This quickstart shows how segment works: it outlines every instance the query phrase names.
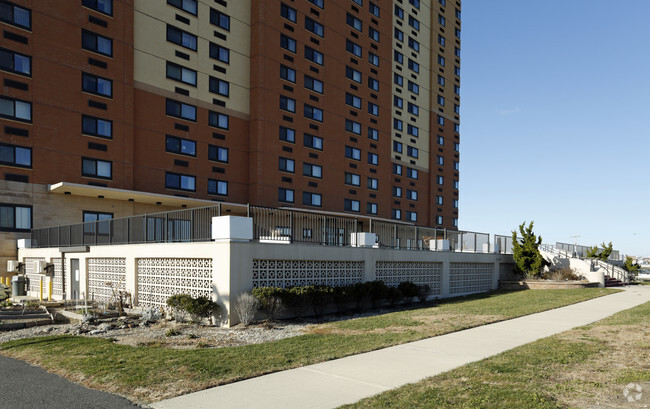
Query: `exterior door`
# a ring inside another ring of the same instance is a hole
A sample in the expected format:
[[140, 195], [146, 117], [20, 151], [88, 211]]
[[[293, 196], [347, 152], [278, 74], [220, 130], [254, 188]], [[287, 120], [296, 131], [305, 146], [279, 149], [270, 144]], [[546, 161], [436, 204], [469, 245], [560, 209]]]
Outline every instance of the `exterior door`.
[[80, 299], [80, 278], [79, 263], [79, 259], [70, 259], [71, 269], [71, 299]]

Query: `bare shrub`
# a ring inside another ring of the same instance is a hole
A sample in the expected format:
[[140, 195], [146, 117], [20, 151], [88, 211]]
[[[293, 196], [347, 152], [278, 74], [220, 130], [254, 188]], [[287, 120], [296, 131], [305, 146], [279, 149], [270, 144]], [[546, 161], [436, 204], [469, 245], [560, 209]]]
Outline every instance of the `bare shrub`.
[[541, 278], [556, 281], [577, 281], [583, 279], [583, 277], [576, 274], [572, 268], [568, 267], [564, 267], [560, 269], [553, 270], [543, 274]]
[[418, 292], [417, 296], [418, 300], [422, 303], [425, 303], [431, 292], [431, 288], [428, 284], [418, 285]]
[[256, 315], [260, 308], [260, 301], [256, 297], [249, 293], [242, 293], [236, 300], [234, 305], [234, 309], [239, 317], [241, 323], [246, 326], [250, 325], [254, 320]]

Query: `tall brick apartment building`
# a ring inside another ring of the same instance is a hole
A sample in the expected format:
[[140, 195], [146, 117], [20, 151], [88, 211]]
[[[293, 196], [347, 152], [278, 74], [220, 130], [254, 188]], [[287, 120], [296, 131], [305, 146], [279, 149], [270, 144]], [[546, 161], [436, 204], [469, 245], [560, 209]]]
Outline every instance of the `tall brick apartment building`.
[[399, 220], [425, 226], [456, 228], [458, 218], [460, 46], [460, 0], [0, 0], [0, 81], [0, 231], [4, 238], [0, 258], [15, 253], [15, 237], [34, 228], [208, 204], [215, 200], [278, 207], [295, 207]]

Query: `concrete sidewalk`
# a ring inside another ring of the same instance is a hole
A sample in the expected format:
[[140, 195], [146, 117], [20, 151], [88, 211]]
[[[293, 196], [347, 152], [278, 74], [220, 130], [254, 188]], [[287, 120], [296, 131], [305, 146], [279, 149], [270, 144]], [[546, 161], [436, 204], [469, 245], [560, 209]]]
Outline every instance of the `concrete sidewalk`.
[[623, 292], [552, 310], [388, 348], [295, 369], [279, 372], [198, 392], [152, 404], [155, 409], [222, 408], [270, 409], [277, 408], [333, 408], [407, 384], [412, 383], [497, 354], [534, 341], [600, 320], [616, 313], [650, 301], [650, 286], [636, 286], [628, 288]]

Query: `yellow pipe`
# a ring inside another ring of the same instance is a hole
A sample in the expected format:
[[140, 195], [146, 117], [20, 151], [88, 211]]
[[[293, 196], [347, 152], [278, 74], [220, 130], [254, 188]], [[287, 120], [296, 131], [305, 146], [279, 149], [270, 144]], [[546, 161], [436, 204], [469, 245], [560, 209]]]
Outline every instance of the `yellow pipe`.
[[43, 298], [43, 280], [44, 279], [40, 278], [40, 299], [42, 302]]
[[53, 284], [52, 279], [51, 277], [48, 281], [49, 281], [48, 296], [48, 300], [51, 301], [52, 301]]

